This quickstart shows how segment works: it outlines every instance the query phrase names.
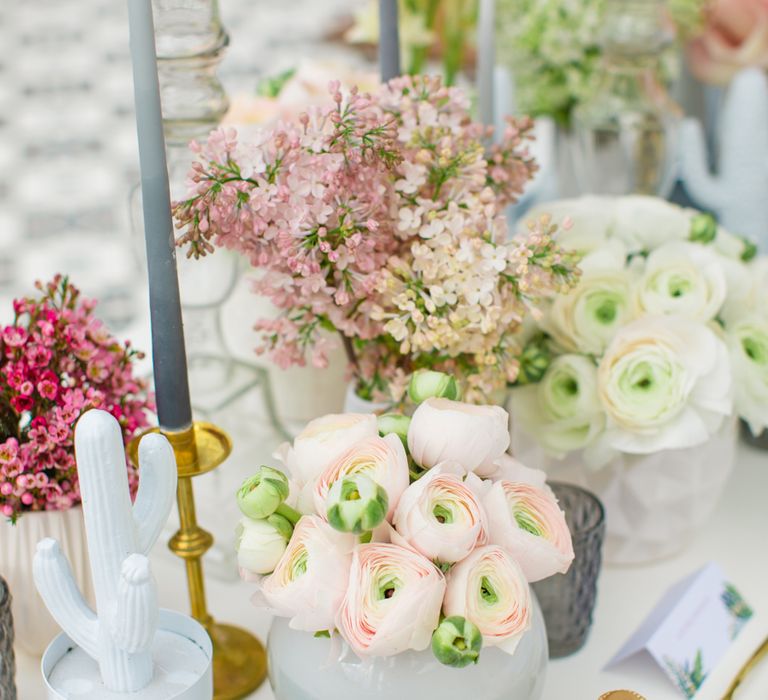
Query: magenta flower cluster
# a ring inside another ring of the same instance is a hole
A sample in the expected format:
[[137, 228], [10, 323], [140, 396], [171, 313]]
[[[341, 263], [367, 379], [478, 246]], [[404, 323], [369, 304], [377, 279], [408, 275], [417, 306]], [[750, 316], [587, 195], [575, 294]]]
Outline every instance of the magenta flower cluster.
[[[0, 462], [0, 513], [14, 521], [24, 511], [65, 510], [80, 502], [74, 452], [73, 427], [83, 412], [92, 408], [107, 410], [118, 419], [126, 442], [148, 423], [146, 413], [152, 409], [145, 380], [134, 377], [132, 361], [143, 356], [128, 344], [117, 341], [93, 314], [95, 302], [81, 297], [79, 291], [63, 277], [57, 276], [45, 286], [38, 281], [39, 297], [13, 300], [14, 322], [3, 328], [0, 340]], [[134, 468], [127, 464], [130, 481], [135, 481]]]
[[318, 368], [327, 365], [328, 331], [340, 333], [362, 395], [395, 394], [410, 372], [421, 367], [449, 369], [464, 379], [473, 374], [478, 401], [516, 374], [516, 344], [509, 340], [532, 304], [559, 291], [570, 280], [569, 260], [553, 245], [548, 225], [509, 243], [503, 209], [518, 196], [535, 167], [527, 151], [530, 120], [511, 121], [497, 145], [491, 146], [493, 130], [470, 120], [468, 99], [460, 90], [443, 86], [437, 77], [400, 77], [380, 87], [373, 96], [353, 90], [344, 97], [337, 83], [331, 83], [331, 106], [312, 108], [293, 123], [281, 123], [244, 144], [232, 129], [215, 131], [204, 145], [192, 144], [197, 156], [190, 173], [188, 199], [175, 203], [176, 224], [182, 232], [178, 240], [196, 258], [222, 246], [243, 253], [254, 267], [265, 271], [254, 286], [282, 311], [280, 316], [257, 322], [265, 342], [256, 351], [269, 353], [282, 368], [311, 361]]

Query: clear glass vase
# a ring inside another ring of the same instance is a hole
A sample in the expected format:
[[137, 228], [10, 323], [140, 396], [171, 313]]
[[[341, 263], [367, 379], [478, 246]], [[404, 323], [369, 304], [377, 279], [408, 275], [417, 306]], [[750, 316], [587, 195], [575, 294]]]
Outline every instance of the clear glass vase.
[[602, 42], [603, 58], [601, 76], [592, 94], [574, 110], [573, 120], [574, 152], [576, 175], [582, 193], [615, 194], [638, 193], [665, 196], [670, 192], [675, 180], [675, 155], [680, 111], [671, 98], [662, 80], [664, 51], [669, 42], [663, 19], [664, 3], [660, 0], [609, 0], [605, 13]]
[[[235, 356], [227, 342], [223, 326], [223, 308], [232, 297], [241, 276], [241, 258], [233, 252], [219, 248], [214, 254], [197, 260], [186, 258], [180, 249], [177, 263], [194, 419], [215, 422], [233, 437], [234, 449], [224, 468], [215, 470], [196, 481], [198, 496], [197, 508], [202, 524], [214, 534], [215, 544], [206, 556], [207, 571], [218, 578], [233, 580], [237, 578], [235, 539], [232, 523], [239, 517], [233, 492], [261, 461], [269, 461], [272, 450], [287, 436], [277, 417], [268, 373], [264, 368]], [[218, 0], [152, 0], [160, 86], [171, 196], [175, 200], [183, 198], [187, 191], [186, 179], [193, 157], [189, 147], [190, 140], [204, 141], [226, 113], [230, 102], [216, 73], [229, 40], [220, 20]], [[144, 268], [144, 231], [140, 188], [136, 185], [130, 195], [130, 214], [136, 252]], [[171, 534], [177, 520], [172, 515], [166, 534]]]
[[394, 656], [360, 660], [337, 639], [315, 638], [312, 634], [291, 629], [286, 618], [274, 618], [268, 638], [269, 678], [276, 700], [337, 700], [341, 699], [370, 700], [424, 700], [435, 698], [444, 700], [538, 700], [543, 693], [548, 657], [546, 631], [538, 602], [533, 594], [532, 626], [522, 638], [513, 656], [493, 647], [482, 649], [478, 664], [455, 670], [440, 664], [429, 649], [420, 652], [408, 651]]

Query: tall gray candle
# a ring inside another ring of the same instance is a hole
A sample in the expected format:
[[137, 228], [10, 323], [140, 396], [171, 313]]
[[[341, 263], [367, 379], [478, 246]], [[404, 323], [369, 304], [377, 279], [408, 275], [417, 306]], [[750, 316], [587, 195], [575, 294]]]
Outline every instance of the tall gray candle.
[[477, 83], [479, 118], [482, 123], [488, 125], [494, 125], [494, 88], [495, 52], [495, 0], [480, 0], [478, 16], [478, 26], [477, 45], [478, 49], [477, 66]]
[[153, 366], [158, 417], [161, 428], [174, 431], [188, 427], [192, 420], [182, 319], [175, 253], [175, 246], [161, 107], [151, 0], [128, 0], [130, 41], [133, 70], [135, 102], [148, 272]]
[[400, 63], [400, 48], [398, 24], [398, 0], [379, 0], [379, 16], [380, 22], [379, 45], [379, 58], [381, 81], [385, 82], [401, 74]]

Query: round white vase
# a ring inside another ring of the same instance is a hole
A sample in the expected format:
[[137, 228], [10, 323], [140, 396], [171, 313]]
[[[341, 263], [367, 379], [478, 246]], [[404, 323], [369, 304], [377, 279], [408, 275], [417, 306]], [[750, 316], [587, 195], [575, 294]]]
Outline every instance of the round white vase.
[[291, 629], [286, 618], [275, 618], [270, 629], [267, 647], [269, 656], [269, 678], [276, 700], [338, 700], [342, 699], [367, 700], [427, 700], [433, 698], [446, 700], [538, 700], [543, 692], [548, 656], [547, 638], [543, 618], [534, 595], [534, 603], [531, 627], [512, 656], [494, 647], [484, 648], [476, 665], [455, 669], [440, 664], [429, 649], [420, 652], [410, 651], [388, 657], [380, 657], [361, 661], [338, 639], [315, 638], [312, 634]]
[[111, 692], [103, 686], [97, 663], [80, 648], [64, 633], [56, 637], [46, 650], [41, 662], [41, 671], [49, 700], [121, 700], [129, 696], [138, 700], [212, 700], [213, 695], [212, 648], [211, 640], [203, 627], [195, 620], [178, 612], [162, 609], [159, 613], [158, 629], [153, 647], [154, 675], [149, 685], [137, 692], [128, 694]]
[[78, 506], [68, 510], [27, 512], [21, 515], [14, 526], [8, 521], [0, 521], [0, 573], [7, 581], [12, 597], [12, 612], [14, 620], [16, 647], [31, 655], [40, 656], [60, 629], [48, 612], [33, 583], [32, 565], [37, 543], [47, 537], [56, 538], [71, 565], [74, 578], [86, 599], [92, 601], [93, 596], [82, 508]]
[[562, 460], [547, 456], [535, 440], [520, 430], [513, 414], [512, 426], [512, 453], [527, 466], [544, 469], [550, 479], [578, 485], [596, 494], [604, 505], [606, 516], [606, 534], [603, 550], [604, 561], [614, 564], [639, 564], [671, 556], [685, 548], [711, 516], [719, 501], [735, 462], [738, 432], [736, 419], [725, 421], [721, 429], [704, 444], [688, 448], [665, 450], [645, 455], [620, 454], [602, 468], [592, 469], [585, 466], [580, 451], [568, 453]]

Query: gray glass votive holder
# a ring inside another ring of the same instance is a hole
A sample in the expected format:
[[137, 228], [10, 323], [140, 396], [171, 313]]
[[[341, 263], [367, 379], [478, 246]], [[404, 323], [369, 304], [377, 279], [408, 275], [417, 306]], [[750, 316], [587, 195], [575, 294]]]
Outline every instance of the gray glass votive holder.
[[15, 675], [15, 660], [13, 646], [14, 638], [11, 608], [11, 596], [6, 582], [0, 575], [0, 700], [16, 700]]
[[558, 658], [572, 654], [584, 646], [592, 621], [592, 616], [596, 598], [598, 576], [601, 568], [603, 542], [605, 531], [604, 507], [595, 495], [578, 486], [550, 481], [550, 486], [555, 494], [564, 513], [572, 538], [575, 557], [567, 573], [555, 575], [532, 585], [541, 606], [546, 625], [550, 658]]

